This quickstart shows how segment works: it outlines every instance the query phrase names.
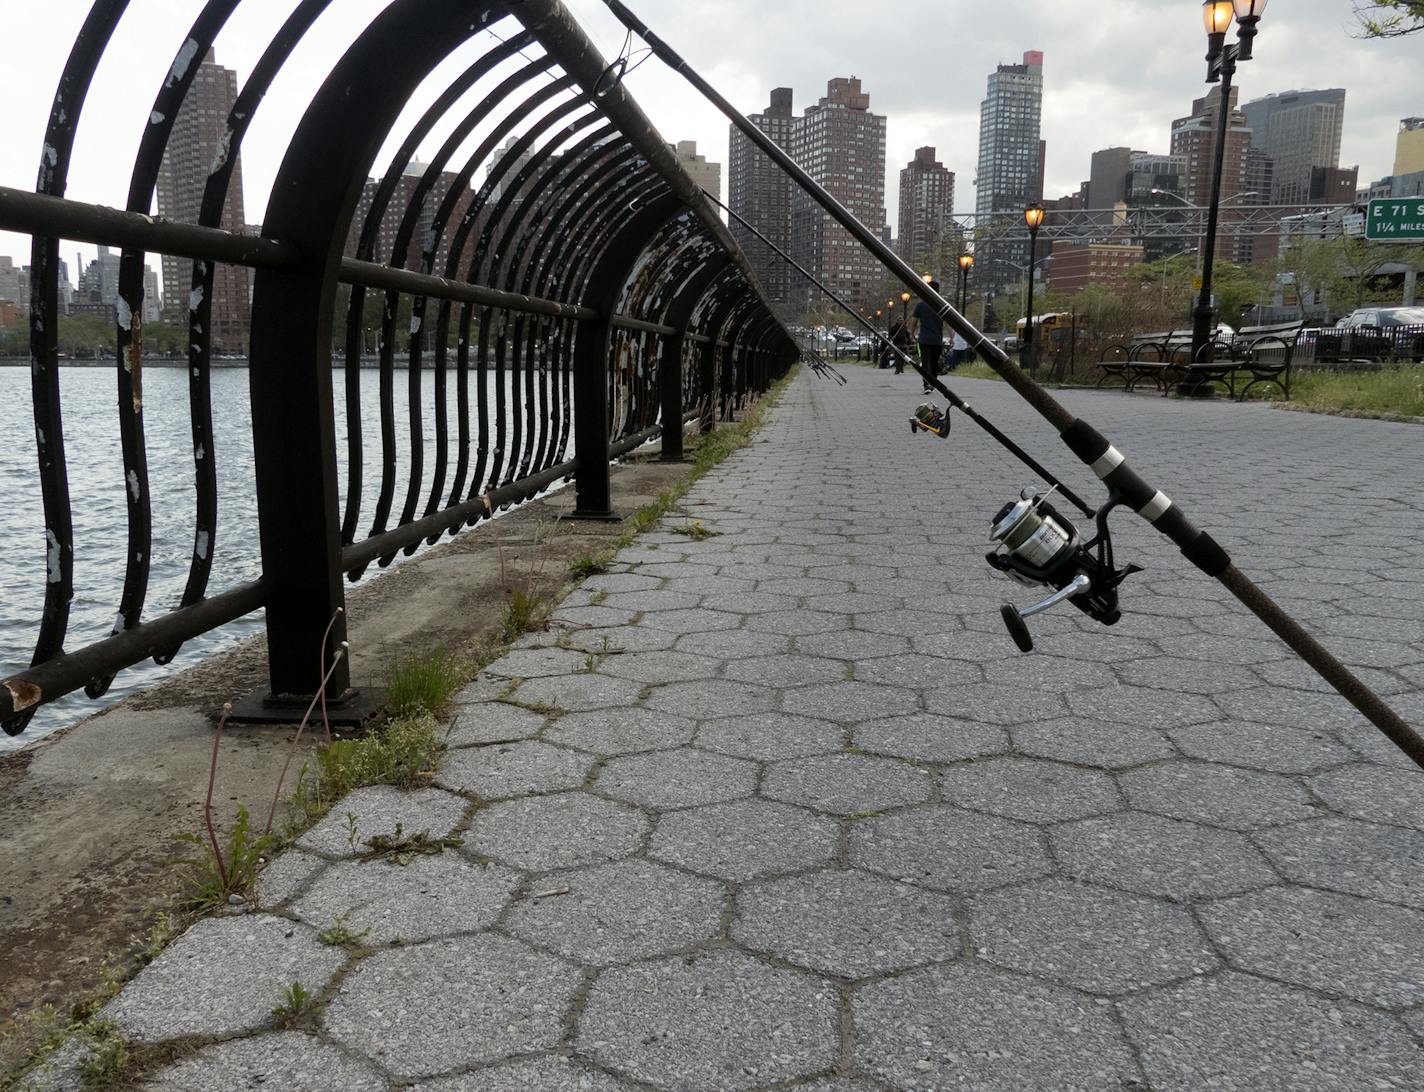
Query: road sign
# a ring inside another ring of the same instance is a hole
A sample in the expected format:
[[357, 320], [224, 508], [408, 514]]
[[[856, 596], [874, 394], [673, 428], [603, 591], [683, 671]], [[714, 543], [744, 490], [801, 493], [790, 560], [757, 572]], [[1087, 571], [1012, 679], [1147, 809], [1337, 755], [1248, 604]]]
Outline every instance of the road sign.
[[1382, 198], [1369, 200], [1365, 231], [1366, 240], [1405, 241], [1424, 240], [1424, 197], [1418, 198]]
[[1196, 275], [1193, 279], [1193, 289], [1198, 291], [1201, 289], [1203, 281], [1201, 275]]

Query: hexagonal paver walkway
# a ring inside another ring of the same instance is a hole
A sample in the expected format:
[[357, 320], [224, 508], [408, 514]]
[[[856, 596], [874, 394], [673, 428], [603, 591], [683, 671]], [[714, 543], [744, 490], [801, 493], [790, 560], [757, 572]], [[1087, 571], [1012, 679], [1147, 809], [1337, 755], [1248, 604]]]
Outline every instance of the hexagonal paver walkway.
[[[962, 420], [947, 442], [910, 436], [903, 422], [919, 398], [914, 379], [850, 367], [844, 389], [801, 377], [756, 442], [704, 477], [661, 528], [642, 536], [558, 614], [580, 622], [524, 638], [458, 701], [448, 755], [427, 789], [356, 791], [263, 875], [255, 911], [199, 923], [134, 979], [107, 1010], [123, 1033], [142, 1043], [185, 1042], [152, 1086], [358, 1088], [871, 1092], [889, 1089], [1410, 1089], [1424, 1074], [1424, 778], [1219, 589], [1131, 517], [1119, 518], [1119, 555], [1147, 567], [1124, 588], [1122, 622], [1107, 630], [1065, 609], [1034, 620], [1040, 651], [1023, 657], [1001, 629], [997, 603], [1026, 597], [981, 562], [989, 516], [1029, 478]], [[1424, 582], [1412, 557], [1424, 523], [1419, 427], [1104, 393], [1066, 392], [1063, 399], [1113, 437], [1284, 602], [1405, 710], [1424, 709]], [[964, 393], [1091, 497], [1098, 489], [1002, 385], [963, 380]], [[399, 825], [450, 839], [442, 853], [401, 864], [362, 856], [362, 843]], [[315, 1006], [289, 1030], [272, 1015], [283, 988], [300, 979]]]

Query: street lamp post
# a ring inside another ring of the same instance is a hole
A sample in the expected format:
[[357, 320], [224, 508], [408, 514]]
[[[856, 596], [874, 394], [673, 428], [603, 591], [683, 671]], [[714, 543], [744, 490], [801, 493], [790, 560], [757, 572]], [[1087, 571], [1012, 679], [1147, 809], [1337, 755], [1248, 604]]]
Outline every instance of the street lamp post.
[[973, 254], [965, 253], [958, 258], [959, 272], [959, 298], [958, 307], [962, 315], [967, 307], [967, 288], [968, 274], [974, 263]]
[[[1206, 228], [1201, 250], [1202, 270], [1199, 299], [1194, 310], [1190, 360], [1195, 364], [1212, 360], [1212, 336], [1215, 314], [1212, 302], [1212, 278], [1225, 146], [1231, 111], [1230, 96], [1237, 60], [1251, 60], [1253, 39], [1267, 0], [1205, 0], [1202, 9], [1208, 40], [1208, 83], [1220, 83], [1219, 111]], [[1234, 15], [1238, 22], [1238, 42], [1227, 45], [1223, 42]], [[1208, 385], [1197, 382], [1183, 384], [1180, 393], [1197, 394]]]
[[893, 320], [894, 314], [893, 309], [896, 302], [893, 298], [887, 300], [886, 307], [887, 329], [887, 336], [890, 336], [893, 328]]
[[1035, 346], [1033, 334], [1033, 296], [1036, 253], [1036, 237], [1046, 212], [1040, 203], [1034, 202], [1025, 209], [1024, 218], [1030, 234], [1030, 253], [1029, 257], [1025, 331], [1020, 356], [1022, 364], [1031, 375], [1035, 369]]

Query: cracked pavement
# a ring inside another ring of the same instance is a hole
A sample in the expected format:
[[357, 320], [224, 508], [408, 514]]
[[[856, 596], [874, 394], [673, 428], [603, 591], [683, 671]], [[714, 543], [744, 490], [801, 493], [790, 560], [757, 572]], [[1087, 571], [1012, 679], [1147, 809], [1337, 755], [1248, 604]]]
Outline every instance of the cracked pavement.
[[[206, 1044], [152, 1077], [152, 1088], [690, 1090], [1418, 1088], [1424, 1068], [1424, 776], [1230, 597], [1130, 514], [1114, 517], [1118, 557], [1147, 567], [1123, 587], [1123, 622], [1108, 630], [1064, 607], [1031, 619], [1039, 650], [1022, 656], [1001, 627], [999, 602], [1033, 597], [983, 564], [989, 519], [1031, 476], [961, 417], [947, 441], [909, 434], [917, 381], [851, 366], [844, 389], [800, 376], [755, 441], [702, 479], [670, 516], [564, 601], [554, 630], [524, 637], [459, 699], [448, 756], [430, 789], [358, 789], [262, 876], [256, 912], [200, 922], [141, 973], [106, 1010], [129, 1039]], [[1105, 392], [1061, 395], [1415, 725], [1424, 724], [1424, 573], [1415, 562], [1424, 514], [1418, 427]], [[950, 378], [961, 393], [1091, 500], [1102, 491], [1002, 384]], [[353, 861], [347, 813], [365, 838], [394, 829], [461, 835], [464, 845], [405, 865]], [[299, 1029], [279, 1031], [270, 1011], [295, 978], [320, 998]], [[365, 937], [359, 950], [323, 946], [316, 934], [339, 920]]]

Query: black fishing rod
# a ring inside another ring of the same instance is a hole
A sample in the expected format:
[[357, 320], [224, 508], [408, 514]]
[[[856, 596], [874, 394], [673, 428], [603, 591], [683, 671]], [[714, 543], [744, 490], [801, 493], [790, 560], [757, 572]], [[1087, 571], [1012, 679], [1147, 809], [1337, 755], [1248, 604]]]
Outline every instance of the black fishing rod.
[[[990, 535], [999, 545], [987, 558], [994, 567], [1025, 584], [1043, 584], [1058, 589], [1049, 599], [1021, 613], [1006, 603], [1004, 618], [1019, 648], [1032, 648], [1023, 618], [1064, 599], [1106, 625], [1117, 621], [1116, 587], [1135, 567], [1114, 570], [1106, 519], [1116, 507], [1129, 507], [1177, 546], [1188, 561], [1219, 582], [1418, 765], [1424, 768], [1424, 738], [1235, 565], [1225, 549], [1188, 519], [1179, 506], [1130, 467], [1123, 454], [1087, 422], [1077, 418], [933, 289], [910, 267], [656, 35], [619, 0], [603, 0], [616, 17], [660, 59], [686, 79], [843, 228], [927, 304], [1023, 399], [1056, 429], [1067, 447], [1107, 485], [1109, 497], [1093, 516], [1095, 535], [1087, 540], [1047, 502], [1047, 494], [1026, 492], [1019, 501], [1005, 506], [995, 518]], [[931, 385], [948, 398], [948, 389], [935, 377]]]
[[[902, 360], [910, 364], [927, 383], [933, 379], [918, 359], [905, 351], [880, 331], [855, 309], [769, 238], [705, 188], [702, 193], [810, 282]], [[1087, 516], [1091, 518], [1095, 511], [1055, 476], [945, 384], [939, 382], [938, 387], [954, 409], [958, 409]], [[947, 417], [941, 429], [931, 420], [926, 420], [918, 414], [912, 420], [912, 428], [921, 428], [942, 437], [949, 432]]]

